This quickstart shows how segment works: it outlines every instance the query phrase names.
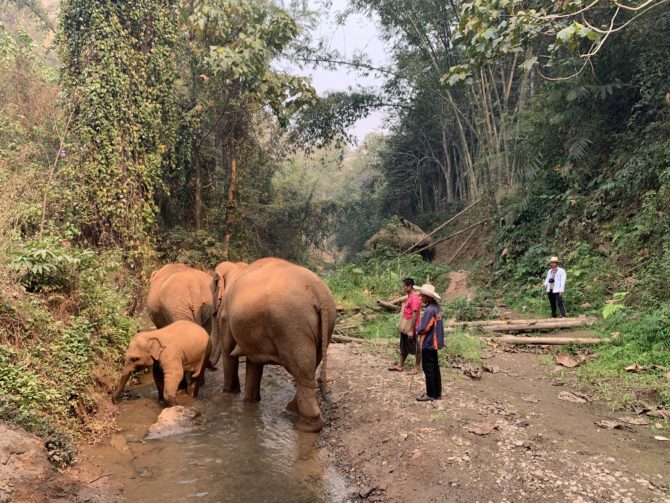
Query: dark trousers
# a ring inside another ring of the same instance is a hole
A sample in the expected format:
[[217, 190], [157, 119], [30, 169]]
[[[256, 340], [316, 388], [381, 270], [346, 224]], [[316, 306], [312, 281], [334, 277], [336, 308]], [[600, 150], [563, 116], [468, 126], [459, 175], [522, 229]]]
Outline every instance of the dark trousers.
[[553, 319], [557, 317], [557, 305], [561, 315], [563, 317], [566, 317], [566, 313], [562, 296], [557, 293], [550, 292], [548, 292], [548, 297], [550, 302], [552, 315]]
[[432, 398], [437, 399], [441, 397], [442, 388], [440, 368], [438, 362], [438, 351], [433, 349], [422, 349], [422, 368], [424, 372], [426, 380], [426, 395]]

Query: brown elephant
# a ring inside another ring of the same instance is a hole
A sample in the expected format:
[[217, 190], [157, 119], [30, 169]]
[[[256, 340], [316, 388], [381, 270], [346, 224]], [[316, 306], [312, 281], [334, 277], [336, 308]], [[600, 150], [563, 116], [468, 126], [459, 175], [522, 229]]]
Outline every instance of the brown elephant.
[[159, 329], [139, 333], [132, 338], [126, 352], [122, 377], [112, 395], [112, 401], [116, 402], [132, 373], [151, 367], [158, 392], [159, 402], [167, 402], [168, 406], [176, 405], [176, 399], [179, 385], [184, 377], [189, 381], [188, 392], [190, 396], [196, 397], [203, 378], [211, 347], [209, 336], [204, 328], [193, 322], [181, 320]]
[[160, 269], [152, 273], [147, 300], [147, 308], [150, 318], [157, 328], [162, 328], [178, 320], [184, 320], [191, 321], [200, 325], [212, 336], [212, 353], [210, 357], [210, 365], [214, 367], [220, 356], [219, 338], [212, 330], [216, 331], [216, 324], [212, 325], [215, 312], [214, 299], [214, 284], [212, 276], [202, 271], [177, 263], [165, 265]]
[[321, 374], [322, 391], [326, 392], [326, 353], [335, 324], [336, 308], [332, 294], [327, 286], [311, 271], [278, 258], [265, 258], [250, 264], [225, 262], [216, 267], [217, 295], [217, 318], [222, 349], [224, 373], [224, 391], [239, 392], [238, 357], [243, 355], [247, 357], [244, 399], [248, 401], [260, 401], [260, 384], [265, 363], [282, 365], [295, 378], [296, 394], [287, 407], [299, 414], [298, 429], [304, 431], [321, 431], [323, 423], [316, 397], [315, 373], [318, 365], [323, 360]]

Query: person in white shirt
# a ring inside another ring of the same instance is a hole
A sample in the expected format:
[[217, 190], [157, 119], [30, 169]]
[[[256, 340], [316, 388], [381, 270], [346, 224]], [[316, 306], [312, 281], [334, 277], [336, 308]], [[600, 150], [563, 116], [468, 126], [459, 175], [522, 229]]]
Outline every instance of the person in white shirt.
[[562, 318], [566, 317], [566, 314], [563, 299], [563, 294], [565, 289], [566, 279], [566, 273], [564, 269], [559, 266], [560, 260], [555, 256], [550, 258], [550, 268], [547, 273], [544, 283], [547, 292], [551, 307], [552, 317], [557, 318], [557, 306]]

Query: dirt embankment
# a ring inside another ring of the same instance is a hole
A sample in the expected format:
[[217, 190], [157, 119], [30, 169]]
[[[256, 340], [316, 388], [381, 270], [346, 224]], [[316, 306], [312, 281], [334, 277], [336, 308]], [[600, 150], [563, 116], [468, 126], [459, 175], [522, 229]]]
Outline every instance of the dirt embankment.
[[386, 371], [388, 357], [373, 354], [359, 344], [333, 344], [329, 352], [333, 393], [327, 444], [334, 463], [344, 472], [359, 498], [383, 502], [475, 501], [670, 502], [670, 442], [657, 441], [649, 427], [637, 426], [608, 430], [599, 428], [594, 422], [626, 415], [613, 413], [606, 404], [593, 402], [571, 403], [558, 398], [568, 387], [559, 375], [547, 375], [536, 354], [492, 352], [486, 362], [495, 373], [485, 373], [481, 381], [472, 381], [458, 369], [442, 368], [444, 388], [442, 400], [430, 403], [415, 402], [415, 396], [424, 390], [423, 376]]
[[102, 477], [93, 477], [90, 473], [76, 469], [61, 473], [48, 463], [44, 441], [35, 436], [0, 423], [0, 503], [83, 503], [87, 502], [104, 503], [112, 503], [117, 500], [108, 491]]

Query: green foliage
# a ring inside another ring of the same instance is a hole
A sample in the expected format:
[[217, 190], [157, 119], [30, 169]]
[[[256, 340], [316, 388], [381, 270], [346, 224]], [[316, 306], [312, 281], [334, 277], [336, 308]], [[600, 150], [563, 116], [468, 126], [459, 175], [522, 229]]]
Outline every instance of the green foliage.
[[466, 298], [457, 298], [450, 302], [446, 308], [448, 315], [458, 321], [472, 321], [478, 319], [478, 310], [474, 303]]
[[[559, 77], [581, 72], [586, 66], [586, 62], [597, 54], [611, 35], [620, 31], [639, 17], [639, 12], [645, 12], [661, 5], [662, 1], [651, 1], [633, 9], [622, 10], [619, 5], [595, 2], [574, 1], [561, 3], [539, 2], [530, 5], [520, 0], [474, 0], [462, 4], [461, 16], [455, 41], [469, 57], [469, 64], [452, 67], [445, 77], [445, 83], [451, 85], [465, 81], [471, 83], [471, 74], [488, 63], [510, 53], [522, 53], [534, 48], [536, 56], [529, 56], [520, 66], [528, 72], [542, 59], [542, 71], [556, 69]], [[577, 56], [576, 61], [570, 61], [569, 55]]]
[[486, 346], [482, 339], [478, 336], [474, 336], [463, 330], [459, 329], [445, 334], [445, 350], [447, 354], [453, 356], [476, 362], [480, 361], [482, 356], [485, 352]]
[[362, 306], [383, 299], [387, 299], [402, 295], [402, 280], [406, 277], [412, 277], [418, 285], [425, 282], [427, 278], [440, 290], [444, 288], [447, 270], [441, 266], [424, 261], [419, 255], [409, 254], [399, 258], [395, 250], [384, 248], [376, 248], [375, 250], [360, 252], [351, 263], [340, 268], [337, 272], [326, 277], [326, 282], [331, 289], [337, 301], [347, 306]]
[[[97, 408], [100, 379], [117, 378], [106, 373], [113, 370], [105, 366], [120, 359], [130, 337], [137, 329], [137, 322], [127, 314], [129, 293], [136, 291], [135, 281], [121, 273], [118, 256], [94, 254], [90, 251], [67, 248], [68, 255], [85, 257], [86, 268], [83, 261], [68, 271], [68, 290], [47, 288], [39, 289], [41, 293], [25, 294], [6, 286], [0, 288], [0, 398], [0, 417], [46, 437], [51, 444], [50, 457], [54, 463], [61, 465], [71, 461], [73, 453], [68, 437], [79, 433], [86, 425]], [[44, 287], [44, 277], [40, 278], [40, 287]], [[4, 277], [7, 271], [1, 270]]]
[[67, 163], [64, 220], [76, 222], [84, 240], [94, 244], [118, 245], [141, 255], [149, 253], [151, 229], [157, 209], [154, 198], [161, 188], [163, 170], [167, 167], [175, 145], [178, 122], [173, 95], [173, 86], [176, 74], [174, 51], [178, 38], [175, 2], [158, 0], [138, 2], [67, 0], [61, 3], [59, 48], [63, 66], [62, 81], [67, 99], [75, 111], [73, 120], [75, 133], [70, 151], [74, 158]]
[[20, 284], [30, 292], [66, 291], [72, 288], [77, 272], [92, 265], [94, 254], [91, 250], [80, 250], [67, 245], [56, 239], [48, 239], [40, 241], [28, 242], [24, 244], [22, 250], [11, 254], [12, 258], [9, 264], [9, 269], [17, 275]]

